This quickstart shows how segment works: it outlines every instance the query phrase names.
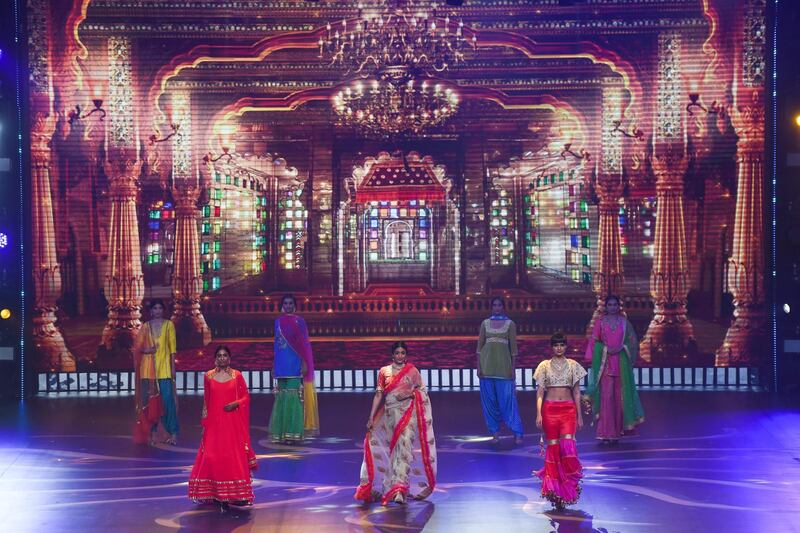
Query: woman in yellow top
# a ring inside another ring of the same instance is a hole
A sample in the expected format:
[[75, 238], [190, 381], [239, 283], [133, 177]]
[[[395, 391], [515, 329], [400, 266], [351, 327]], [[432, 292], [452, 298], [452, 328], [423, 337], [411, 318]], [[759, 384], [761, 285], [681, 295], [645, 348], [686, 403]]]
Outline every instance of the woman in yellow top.
[[[147, 407], [151, 396], [161, 394], [163, 412], [161, 423], [169, 436], [165, 442], [175, 445], [179, 428], [177, 412], [177, 399], [174, 379], [175, 375], [176, 337], [174, 326], [171, 321], [163, 318], [165, 307], [163, 300], [155, 299], [150, 302], [150, 320], [141, 326], [135, 347], [137, 379], [136, 407], [138, 414]], [[157, 422], [150, 427], [150, 443], [153, 445]]]
[[515, 434], [515, 444], [521, 445], [524, 433], [515, 393], [515, 359], [517, 355], [516, 326], [505, 313], [505, 304], [501, 297], [492, 298], [492, 316], [482, 321], [477, 350], [477, 368], [480, 385], [481, 402], [486, 423], [494, 444], [499, 443], [499, 432], [501, 420]]

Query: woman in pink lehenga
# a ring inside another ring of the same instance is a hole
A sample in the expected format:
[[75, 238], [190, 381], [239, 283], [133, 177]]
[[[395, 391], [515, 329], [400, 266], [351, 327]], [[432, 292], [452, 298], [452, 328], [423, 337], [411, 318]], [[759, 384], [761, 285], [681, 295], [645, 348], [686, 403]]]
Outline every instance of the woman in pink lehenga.
[[[409, 495], [415, 499], [424, 499], [434, 491], [437, 465], [435, 443], [430, 402], [418, 369], [406, 361], [407, 350], [404, 342], [396, 342], [392, 347], [393, 363], [380, 369], [377, 387], [367, 425], [368, 432], [364, 442], [364, 459], [361, 467], [360, 484], [354, 497], [367, 503], [379, 500], [385, 505], [392, 501], [403, 504]], [[385, 406], [381, 405], [385, 396]]]

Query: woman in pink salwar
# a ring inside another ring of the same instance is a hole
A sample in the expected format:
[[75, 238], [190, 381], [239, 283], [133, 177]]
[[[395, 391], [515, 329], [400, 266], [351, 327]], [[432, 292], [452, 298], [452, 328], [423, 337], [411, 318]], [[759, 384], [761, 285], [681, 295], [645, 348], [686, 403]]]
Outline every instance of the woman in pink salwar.
[[633, 434], [636, 426], [644, 421], [644, 412], [636, 388], [633, 375], [633, 365], [638, 356], [638, 340], [632, 325], [620, 311], [620, 299], [612, 295], [605, 299], [605, 314], [596, 320], [587, 348], [586, 357], [592, 364], [592, 379], [588, 392], [597, 426], [597, 436], [604, 444], [615, 443], [624, 435]]
[[403, 342], [396, 342], [392, 347], [393, 363], [380, 369], [377, 387], [367, 425], [367, 433], [364, 443], [364, 459], [361, 467], [360, 484], [354, 497], [365, 502], [380, 501], [386, 506], [389, 502], [404, 503], [407, 496], [417, 499], [424, 499], [433, 492], [435, 485], [437, 460], [430, 402], [418, 369], [406, 361], [407, 349]]

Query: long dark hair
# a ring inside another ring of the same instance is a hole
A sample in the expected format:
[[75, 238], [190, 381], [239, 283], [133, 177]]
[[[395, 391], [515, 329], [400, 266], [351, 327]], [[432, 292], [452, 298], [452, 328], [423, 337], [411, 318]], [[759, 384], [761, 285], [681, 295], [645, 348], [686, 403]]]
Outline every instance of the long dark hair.
[[284, 304], [286, 299], [291, 299], [294, 305], [296, 306], [297, 304], [296, 299], [294, 295], [290, 293], [289, 293], [282, 295], [281, 302], [281, 308], [282, 308]]
[[622, 300], [617, 296], [613, 294], [610, 294], [605, 297], [604, 301], [604, 305], [608, 305], [608, 302], [615, 299], [620, 306], [622, 305]]
[[166, 306], [163, 300], [159, 298], [157, 298], [150, 300], [150, 301], [147, 308], [152, 309], [154, 306], [159, 305], [165, 310], [166, 310]]

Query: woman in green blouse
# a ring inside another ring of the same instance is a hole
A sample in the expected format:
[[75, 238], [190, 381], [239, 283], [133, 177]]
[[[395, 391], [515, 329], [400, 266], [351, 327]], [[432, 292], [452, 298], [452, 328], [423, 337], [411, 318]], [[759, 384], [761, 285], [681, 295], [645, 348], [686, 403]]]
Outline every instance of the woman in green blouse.
[[499, 433], [501, 420], [514, 434], [516, 444], [521, 444], [524, 432], [519, 413], [515, 392], [515, 367], [514, 360], [517, 355], [516, 326], [505, 313], [505, 304], [503, 298], [495, 297], [492, 301], [492, 316], [482, 321], [477, 351], [477, 369], [480, 380], [480, 390], [483, 412], [489, 432], [492, 434], [492, 444], [499, 442]]

